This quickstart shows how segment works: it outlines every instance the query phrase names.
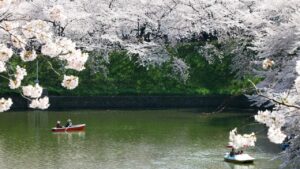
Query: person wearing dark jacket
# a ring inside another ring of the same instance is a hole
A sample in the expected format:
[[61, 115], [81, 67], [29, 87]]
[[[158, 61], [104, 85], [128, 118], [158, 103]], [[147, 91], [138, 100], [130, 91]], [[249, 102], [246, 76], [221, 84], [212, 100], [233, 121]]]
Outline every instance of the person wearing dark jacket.
[[61, 122], [59, 121], [57, 121], [56, 126], [56, 128], [62, 128]]
[[229, 154], [230, 157], [234, 157], [235, 155], [235, 151], [233, 147], [231, 151]]

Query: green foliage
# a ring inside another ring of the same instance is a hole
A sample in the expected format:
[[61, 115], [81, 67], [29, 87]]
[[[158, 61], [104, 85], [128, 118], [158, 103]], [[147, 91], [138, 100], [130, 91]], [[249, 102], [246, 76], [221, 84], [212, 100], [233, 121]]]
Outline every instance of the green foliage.
[[[51, 60], [52, 65], [45, 56], [38, 56], [39, 68], [39, 80], [42, 87], [47, 88], [49, 95], [66, 95], [81, 96], [110, 95], [203, 95], [226, 94], [240, 94], [251, 85], [245, 80], [249, 78], [256, 83], [260, 80], [249, 77], [237, 80], [234, 73], [230, 69], [232, 55], [228, 54], [224, 54], [223, 59], [218, 59], [218, 56], [215, 56], [214, 62], [209, 64], [208, 61], [195, 50], [195, 47], [204, 45], [197, 43], [179, 46], [175, 49], [170, 48], [169, 52], [175, 57], [183, 59], [189, 66], [190, 78], [184, 83], [173, 76], [172, 69], [172, 59], [162, 65], [145, 67], [139, 65], [135, 56], [128, 56], [127, 52], [119, 51], [114, 52], [109, 55], [109, 63], [96, 60], [90, 60], [86, 70], [79, 72], [68, 70], [64, 70], [60, 68], [63, 62], [56, 60]], [[80, 81], [78, 87], [74, 90], [67, 90], [60, 85], [63, 78], [63, 74], [79, 76]], [[34, 83], [36, 79], [36, 61], [21, 65], [27, 68], [29, 74], [22, 83], [25, 85]], [[1, 80], [0, 94], [11, 94], [16, 92], [7, 87], [7, 80]], [[92, 64], [97, 65], [102, 65], [108, 73], [95, 73], [94, 68], [88, 66]], [[14, 66], [20, 63], [19, 57], [14, 57], [12, 64]], [[59, 75], [53, 71], [52, 67], [60, 73]], [[213, 44], [217, 47], [220, 47], [220, 44]], [[90, 54], [95, 56], [95, 53]]]

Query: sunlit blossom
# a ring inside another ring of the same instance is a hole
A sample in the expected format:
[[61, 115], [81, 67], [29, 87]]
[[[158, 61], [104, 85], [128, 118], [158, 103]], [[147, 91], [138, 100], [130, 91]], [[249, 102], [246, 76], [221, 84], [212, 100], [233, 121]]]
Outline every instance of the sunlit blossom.
[[38, 34], [37, 33], [36, 38], [39, 42], [44, 44], [52, 41], [52, 38], [53, 34], [51, 33], [46, 32], [42, 32]]
[[45, 97], [37, 99], [32, 100], [32, 101], [29, 106], [30, 108], [37, 109], [42, 109], [42, 110], [46, 109], [50, 106], [49, 101], [49, 99], [46, 95]]
[[50, 27], [45, 21], [39, 20], [32, 20], [22, 27], [22, 32], [26, 38], [36, 38], [39, 42], [44, 43], [45, 43], [52, 40], [52, 34], [50, 31]]
[[13, 79], [15, 80], [11, 79], [9, 81], [9, 85], [10, 89], [16, 89], [20, 87], [21, 85], [21, 80], [19, 79]]
[[6, 99], [2, 98], [0, 100], [0, 112], [3, 112], [9, 110], [13, 103], [11, 98]]
[[278, 128], [282, 127], [285, 123], [284, 115], [281, 114], [276, 112], [272, 112], [268, 110], [264, 111], [258, 111], [258, 114], [254, 116], [256, 121], [260, 122], [261, 123], [266, 124], [266, 126], [270, 127], [274, 127]]
[[272, 127], [271, 126], [268, 130], [268, 138], [269, 138], [271, 142], [278, 144], [282, 143], [286, 137], [287, 136], [283, 133], [282, 132], [280, 128]]
[[18, 64], [16, 68], [16, 72], [14, 76], [14, 77], [19, 80], [23, 80], [24, 78], [27, 74], [27, 73], [26, 69], [21, 67], [20, 67]]
[[0, 44], [0, 61], [5, 62], [6, 62], [12, 57], [13, 53], [12, 49], [7, 47], [6, 45]]
[[64, 16], [64, 11], [62, 6], [58, 5], [56, 5], [49, 9], [48, 14], [49, 12], [49, 18], [54, 21], [59, 22], [64, 21], [66, 18], [65, 14]]
[[78, 85], [79, 78], [75, 76], [71, 75], [71, 76], [64, 75], [64, 78], [62, 83], [61, 84], [62, 86], [70, 90], [75, 89]]
[[50, 42], [46, 43], [45, 45], [43, 45], [41, 50], [42, 54], [46, 55], [52, 58], [57, 57], [61, 52], [61, 48], [59, 46], [52, 42]]
[[237, 149], [250, 146], [255, 146], [256, 138], [255, 134], [254, 133], [248, 134], [246, 134], [242, 135], [237, 133], [237, 128], [236, 128], [231, 131], [230, 130], [229, 137], [229, 142], [228, 144], [234, 148]]
[[76, 44], [69, 39], [67, 38], [61, 38], [57, 40], [56, 43], [59, 48], [61, 48], [61, 53], [62, 51], [63, 55], [61, 55], [62, 59], [65, 59], [64, 56], [75, 50]]
[[268, 58], [267, 58], [263, 61], [262, 65], [263, 69], [268, 69], [272, 67], [275, 63], [275, 62]]
[[85, 64], [88, 58], [88, 54], [86, 53], [81, 53], [81, 51], [79, 51], [72, 55], [68, 55], [70, 56], [67, 58], [66, 57], [67, 63], [66, 68], [68, 69], [72, 69], [77, 71], [81, 71], [85, 69]]
[[35, 35], [35, 29], [34, 25], [30, 24], [32, 23], [28, 23], [26, 24], [22, 27], [22, 31], [23, 35], [27, 38], [33, 38]]
[[37, 54], [36, 54], [35, 50], [27, 51], [28, 50], [23, 50], [20, 54], [21, 59], [25, 62], [32, 61], [36, 59], [37, 58]]
[[24, 86], [22, 87], [22, 91], [24, 95], [29, 97], [32, 98], [37, 98], [41, 97], [43, 90], [43, 88], [37, 83], [36, 82], [35, 86], [30, 85], [26, 86]]

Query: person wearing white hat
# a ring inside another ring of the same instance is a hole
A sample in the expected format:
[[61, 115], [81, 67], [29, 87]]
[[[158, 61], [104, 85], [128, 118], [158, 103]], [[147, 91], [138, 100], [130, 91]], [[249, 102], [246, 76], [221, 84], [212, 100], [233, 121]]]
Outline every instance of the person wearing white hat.
[[72, 122], [71, 119], [68, 119], [66, 124], [65, 127], [71, 127], [72, 126]]
[[62, 128], [61, 122], [59, 121], [57, 121], [56, 126], [56, 128]]

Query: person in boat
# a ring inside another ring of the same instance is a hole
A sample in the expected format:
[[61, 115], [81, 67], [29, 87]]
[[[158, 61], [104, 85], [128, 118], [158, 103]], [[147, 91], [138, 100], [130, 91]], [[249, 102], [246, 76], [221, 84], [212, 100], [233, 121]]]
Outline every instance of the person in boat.
[[71, 127], [72, 126], [72, 122], [71, 119], [68, 119], [66, 124], [65, 127]]
[[229, 154], [230, 158], [231, 157], [235, 156], [235, 152], [233, 147]]
[[57, 121], [56, 126], [56, 128], [62, 128], [61, 122], [59, 121]]
[[291, 140], [295, 138], [295, 135], [293, 134], [291, 135], [286, 137], [281, 145], [282, 150], [287, 150], [285, 149], [289, 148], [290, 144], [291, 144]]

